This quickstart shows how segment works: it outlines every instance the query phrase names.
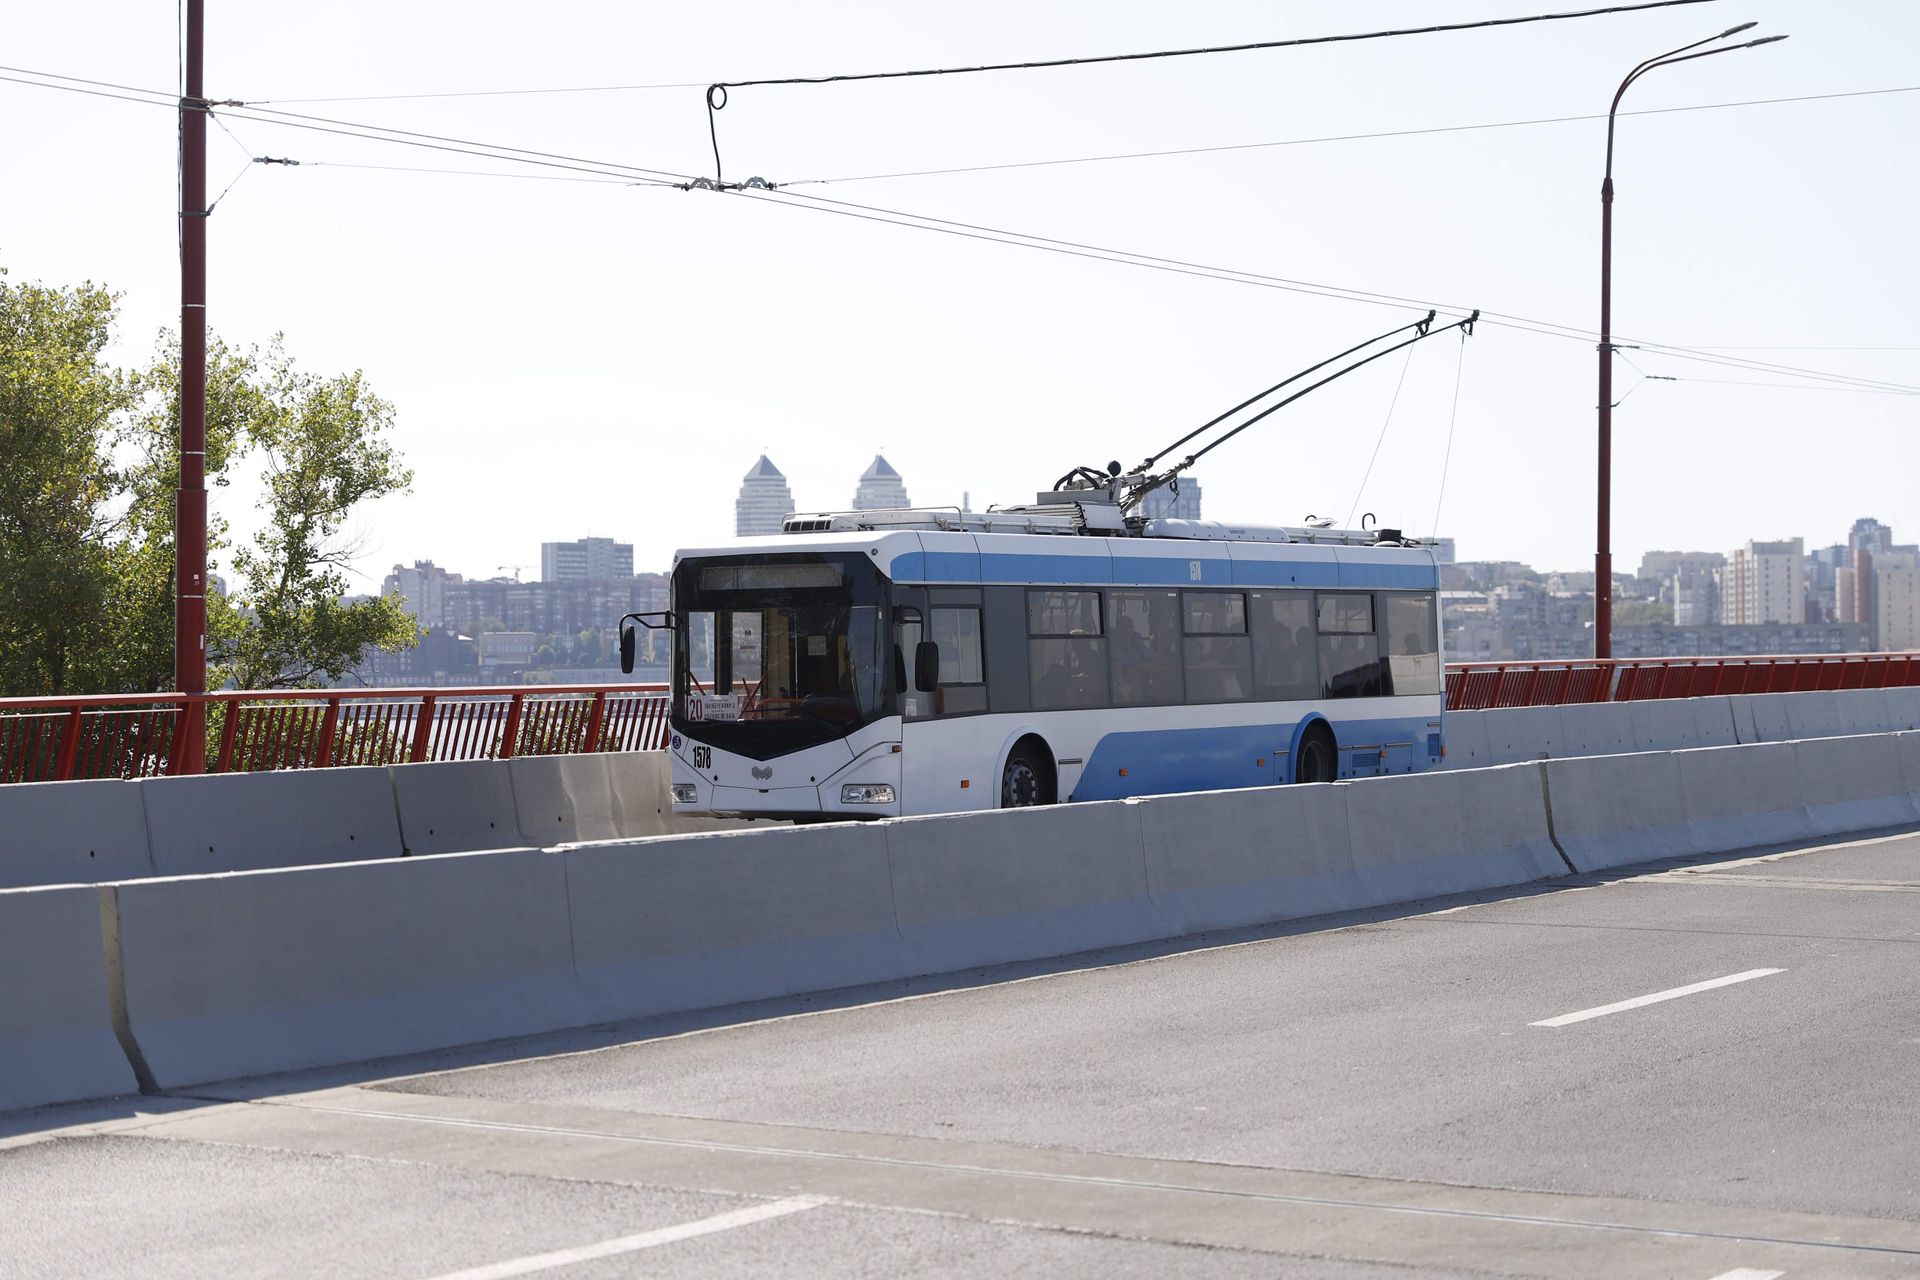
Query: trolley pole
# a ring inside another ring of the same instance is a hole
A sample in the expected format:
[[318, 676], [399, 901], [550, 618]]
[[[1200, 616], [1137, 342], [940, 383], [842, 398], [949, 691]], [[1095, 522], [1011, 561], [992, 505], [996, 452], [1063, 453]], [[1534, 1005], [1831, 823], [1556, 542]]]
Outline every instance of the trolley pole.
[[[206, 692], [207, 494], [205, 484], [206, 416], [206, 121], [208, 108], [203, 88], [204, 0], [185, 0], [184, 86], [180, 103], [180, 184], [181, 340], [179, 403], [179, 475], [176, 499], [176, 627], [175, 690], [185, 696]], [[205, 771], [205, 703], [199, 699], [183, 700], [176, 728], [175, 772], [193, 774]]]

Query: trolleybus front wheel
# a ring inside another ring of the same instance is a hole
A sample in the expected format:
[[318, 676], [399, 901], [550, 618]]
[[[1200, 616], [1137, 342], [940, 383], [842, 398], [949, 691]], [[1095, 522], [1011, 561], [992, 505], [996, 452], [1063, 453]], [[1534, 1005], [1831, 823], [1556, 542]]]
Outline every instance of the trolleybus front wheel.
[[1003, 771], [1000, 808], [1039, 806], [1052, 803], [1051, 772], [1039, 747], [1030, 740], [1022, 740], [1010, 753]]

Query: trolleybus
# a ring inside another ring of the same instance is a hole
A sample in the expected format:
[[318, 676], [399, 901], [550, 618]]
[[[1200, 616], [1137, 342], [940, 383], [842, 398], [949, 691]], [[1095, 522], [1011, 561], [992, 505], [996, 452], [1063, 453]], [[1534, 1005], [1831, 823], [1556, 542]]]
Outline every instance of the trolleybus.
[[675, 813], [816, 820], [937, 813], [1408, 773], [1434, 767], [1442, 758], [1443, 679], [1434, 555], [1392, 531], [1231, 527], [1203, 521], [1125, 519], [1096, 492], [1042, 494], [1038, 505], [984, 514], [929, 510], [789, 516], [783, 534], [678, 553], [672, 572], [671, 613], [638, 620], [671, 629], [671, 791]]

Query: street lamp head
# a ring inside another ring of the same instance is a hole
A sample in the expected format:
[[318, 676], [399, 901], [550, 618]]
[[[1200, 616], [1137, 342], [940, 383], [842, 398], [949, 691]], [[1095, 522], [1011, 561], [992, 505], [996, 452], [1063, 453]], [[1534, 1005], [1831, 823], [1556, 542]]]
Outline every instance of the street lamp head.
[[1758, 25], [1756, 21], [1750, 21], [1728, 29], [1720, 34], [1718, 38], [1724, 39], [1751, 29]]
[[1765, 37], [1748, 42], [1744, 47], [1751, 48], [1779, 41], [1785, 40], [1789, 36], [1786, 34], [1779, 34]]

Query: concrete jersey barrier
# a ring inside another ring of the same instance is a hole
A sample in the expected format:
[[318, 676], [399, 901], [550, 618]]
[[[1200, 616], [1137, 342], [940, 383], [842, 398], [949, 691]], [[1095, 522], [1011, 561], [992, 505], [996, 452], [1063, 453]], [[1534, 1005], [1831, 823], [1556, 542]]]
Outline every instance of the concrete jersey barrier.
[[1797, 741], [1792, 745], [1802, 801], [1813, 834], [1835, 835], [1908, 825], [1920, 820], [1920, 814], [1904, 777], [1900, 743], [1894, 735], [1878, 734]]
[[1177, 934], [1244, 927], [1378, 905], [1355, 871], [1348, 827], [1348, 783], [1325, 784], [1158, 796], [1139, 803], [1149, 897]]
[[[0, 892], [0, 959], [11, 982], [0, 985], [0, 1106], [18, 1106], [127, 1089], [123, 1044], [159, 1089], [402, 1054], [644, 1016], [1021, 961], [1517, 884], [1684, 854], [1726, 852], [1920, 820], [1920, 732], [1548, 761], [1393, 778], [848, 824], [780, 828], [120, 882], [92, 888]], [[609, 772], [604, 800], [552, 769], [547, 799], [584, 795], [595, 821], [622, 821]], [[477, 769], [458, 784], [496, 788], [500, 769]], [[445, 792], [415, 796], [417, 816], [448, 800]]]
[[1569, 869], [1551, 841], [1543, 785], [1537, 764], [1519, 764], [1452, 773], [1361, 780], [1348, 785], [1348, 825], [1355, 872], [1373, 903], [1389, 903], [1511, 885], [1566, 874]]
[[1550, 744], [1545, 754], [1556, 757], [1613, 754], [1635, 750], [1637, 746], [1637, 733], [1632, 703], [1603, 702], [1567, 705], [1560, 708], [1561, 735], [1557, 744]]
[[1149, 897], [1140, 812], [1153, 800], [1091, 802], [1032, 809], [892, 820], [884, 824], [898, 930], [912, 953], [914, 972], [929, 973], [1054, 956], [1172, 936], [1177, 931], [1155, 908]]
[[415, 856], [521, 847], [528, 843], [520, 831], [509, 762], [496, 760], [395, 765], [388, 770], [405, 853]]
[[564, 862], [575, 959], [586, 1008], [596, 1021], [631, 1018], [888, 980], [911, 971], [895, 921], [886, 832], [877, 824], [844, 824], [695, 835], [565, 847], [554, 856]]
[[114, 1031], [99, 896], [91, 886], [0, 890], [0, 1112], [135, 1092], [136, 1079]]
[[127, 1014], [132, 1034], [159, 1088], [367, 1059], [585, 1025], [588, 1019], [574, 979], [565, 867], [558, 855], [536, 851], [504, 851], [197, 877], [151, 879], [101, 887], [117, 903]]
[[1802, 798], [1792, 743], [1760, 743], [1743, 746], [1708, 748], [1678, 753], [1687, 816], [1702, 852], [1717, 853], [1784, 843], [1808, 837], [1813, 832]]
[[391, 780], [385, 767], [348, 767], [311, 770], [156, 778], [134, 783], [142, 793], [154, 872], [162, 877], [401, 857], [402, 845]]
[[1555, 840], [1576, 870], [1585, 873], [1703, 852], [1689, 816], [1678, 755], [1667, 751], [1548, 761], [1539, 766], [1545, 775]]
[[86, 884], [153, 874], [141, 791], [136, 784], [114, 780], [0, 784], [0, 889], [57, 884]]

